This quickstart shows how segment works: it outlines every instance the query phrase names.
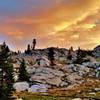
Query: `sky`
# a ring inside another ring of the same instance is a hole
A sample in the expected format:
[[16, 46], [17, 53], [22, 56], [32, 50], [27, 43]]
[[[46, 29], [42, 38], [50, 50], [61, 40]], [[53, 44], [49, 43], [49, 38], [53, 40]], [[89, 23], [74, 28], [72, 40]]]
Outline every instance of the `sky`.
[[34, 38], [38, 39], [37, 40], [37, 44], [36, 47], [38, 48], [55, 47], [61, 47], [68, 48], [72, 45], [75, 49], [79, 47], [86, 49], [93, 49], [95, 46], [100, 44], [100, 0], [0, 0], [0, 43], [4, 42], [5, 40], [12, 50], [24, 50], [27, 46], [28, 43], [29, 45]]

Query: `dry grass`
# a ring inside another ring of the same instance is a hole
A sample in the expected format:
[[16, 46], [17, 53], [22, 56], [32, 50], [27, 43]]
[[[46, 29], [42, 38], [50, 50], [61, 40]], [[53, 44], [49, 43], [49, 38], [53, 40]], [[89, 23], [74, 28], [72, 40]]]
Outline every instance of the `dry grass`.
[[[16, 95], [18, 97], [20, 97], [24, 99], [25, 100], [71, 100], [71, 98], [77, 98], [75, 97], [82, 98], [91, 98], [99, 100], [100, 98], [100, 91], [96, 92], [98, 91], [95, 91], [95, 87], [96, 88], [100, 88], [100, 80], [92, 78], [87, 78], [85, 83], [82, 84], [78, 86], [71, 89], [64, 88], [60, 88], [50, 89], [48, 93], [29, 93], [25, 92], [15, 93], [13, 94]], [[91, 94], [91, 93], [95, 93], [94, 92], [96, 93], [95, 94]]]

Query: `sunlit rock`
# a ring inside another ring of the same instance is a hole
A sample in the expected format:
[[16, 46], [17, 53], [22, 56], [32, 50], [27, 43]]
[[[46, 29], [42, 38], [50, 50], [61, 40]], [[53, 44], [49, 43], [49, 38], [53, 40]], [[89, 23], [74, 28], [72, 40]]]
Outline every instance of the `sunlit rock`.
[[13, 87], [17, 92], [19, 92], [23, 91], [28, 90], [29, 86], [30, 85], [26, 82], [18, 82], [14, 84]]
[[44, 84], [35, 84], [37, 85], [32, 85], [28, 90], [28, 92], [47, 92], [49, 87], [48, 85]]

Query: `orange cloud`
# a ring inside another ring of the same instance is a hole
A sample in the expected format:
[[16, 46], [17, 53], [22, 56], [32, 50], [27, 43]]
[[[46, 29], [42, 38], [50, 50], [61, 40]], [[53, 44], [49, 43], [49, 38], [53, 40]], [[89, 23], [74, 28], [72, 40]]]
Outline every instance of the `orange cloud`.
[[[44, 47], [53, 46], [68, 47], [72, 45], [76, 48], [79, 46], [83, 47], [84, 48], [92, 48], [96, 45], [99, 44], [98, 34], [100, 33], [99, 29], [99, 25], [97, 25], [97, 20], [99, 20], [100, 19], [99, 8], [100, 4], [100, 0], [57, 0], [53, 0], [50, 2], [52, 2], [50, 7], [43, 7], [40, 9], [34, 9], [34, 7], [29, 10], [24, 11], [24, 14], [16, 15], [6, 16], [0, 25], [0, 34], [5, 34], [12, 45], [12, 42], [15, 46], [16, 45], [15, 49], [23, 49], [25, 48], [27, 43], [31, 43], [30, 42], [33, 38], [37, 38], [38, 40], [37, 48]], [[95, 39], [92, 38], [95, 37]]]

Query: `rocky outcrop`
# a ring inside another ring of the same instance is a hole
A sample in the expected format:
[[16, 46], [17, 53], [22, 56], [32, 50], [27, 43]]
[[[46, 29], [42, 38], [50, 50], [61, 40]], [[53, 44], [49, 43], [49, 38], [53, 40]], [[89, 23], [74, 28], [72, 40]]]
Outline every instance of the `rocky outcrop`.
[[27, 91], [30, 92], [47, 92], [48, 90], [49, 87], [50, 89], [50, 86], [45, 84], [34, 84], [30, 86], [29, 87], [29, 83], [25, 82], [18, 82], [14, 84], [13, 87], [16, 91], [17, 92]]
[[100, 57], [100, 45], [98, 45], [98, 46], [94, 48], [93, 53], [94, 56], [96, 57]]
[[[48, 88], [56, 87], [61, 88], [59, 87], [71, 88], [75, 87], [84, 82], [85, 82], [85, 77], [92, 77], [99, 78], [100, 76], [100, 62], [94, 57], [90, 56], [86, 56], [85, 59], [90, 59], [87, 61], [85, 61], [81, 64], [74, 64], [73, 61], [74, 60], [76, 59], [76, 52], [73, 51], [72, 55], [73, 57], [73, 59], [69, 61], [68, 61], [67, 57], [68, 53], [68, 50], [64, 49], [59, 49], [55, 48], [55, 64], [54, 66], [50, 66], [50, 62], [47, 55], [48, 51], [48, 49], [38, 50], [32, 51], [32, 53], [33, 54], [29, 55], [22, 53], [24, 54], [15, 55], [17, 56], [13, 57], [15, 61], [14, 68], [18, 69], [22, 58], [24, 58], [26, 62], [27, 67], [26, 69], [28, 73], [29, 73], [31, 77], [30, 76], [31, 85], [28, 89], [29, 92], [45, 92], [49, 89]], [[21, 89], [22, 91], [27, 89], [26, 87], [21, 87], [23, 83], [16, 83], [14, 86], [14, 87], [17, 91], [19, 88], [19, 92]], [[95, 53], [96, 52], [100, 49], [95, 49]]]
[[56, 86], [60, 86], [61, 81], [62, 82], [61, 78], [65, 75], [64, 74], [63, 72], [56, 69], [49, 68], [45, 67], [39, 67], [38, 69], [37, 67], [33, 73], [35, 74], [32, 74], [31, 79], [31, 81], [33, 81], [47, 84]]

